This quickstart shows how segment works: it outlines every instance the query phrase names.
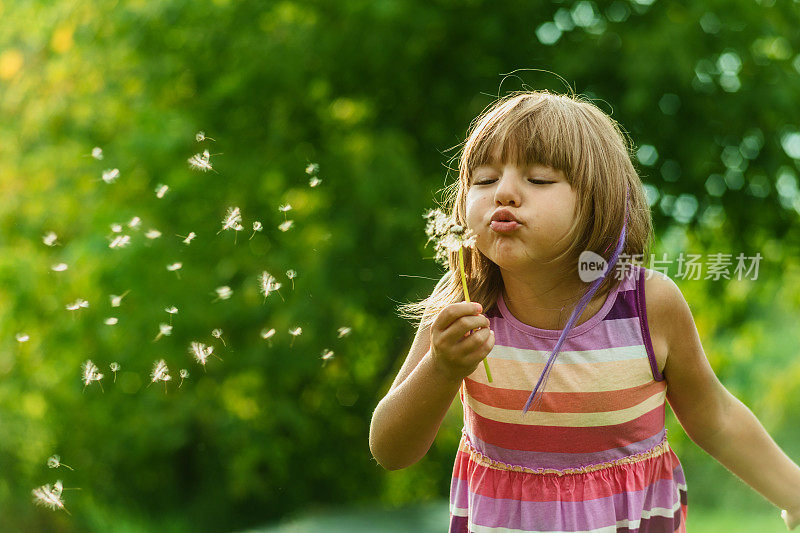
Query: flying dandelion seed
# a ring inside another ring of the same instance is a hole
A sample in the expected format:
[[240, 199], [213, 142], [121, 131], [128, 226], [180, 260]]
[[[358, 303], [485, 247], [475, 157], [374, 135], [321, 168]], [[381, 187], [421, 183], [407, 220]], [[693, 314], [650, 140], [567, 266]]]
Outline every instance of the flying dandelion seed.
[[153, 340], [154, 343], [159, 340], [163, 336], [170, 336], [172, 332], [173, 326], [169, 324], [165, 323], [159, 323], [159, 332]]
[[215, 141], [213, 138], [207, 137], [203, 131], [199, 131], [196, 135], [195, 137], [197, 142], [202, 142], [205, 140]]
[[109, 245], [109, 248], [122, 248], [128, 246], [130, 243], [130, 237], [127, 235], [120, 235], [115, 237]]
[[116, 378], [116, 374], [120, 369], [120, 364], [116, 362], [111, 362], [109, 366], [114, 375], [113, 382], [115, 383]]
[[145, 233], [145, 237], [152, 240], [159, 238], [162, 234], [161, 232], [155, 229], [151, 229]]
[[51, 232], [46, 233], [42, 238], [44, 244], [51, 247], [56, 245], [57, 243], [57, 235], [56, 233], [51, 231]]
[[118, 322], [118, 318], [114, 317], [109, 317], [104, 320], [104, 324], [110, 326], [116, 325]]
[[74, 470], [73, 468], [65, 464], [60, 461], [60, 455], [54, 454], [47, 459], [47, 466], [52, 469], [62, 467], [64, 467], [70, 470]]
[[239, 207], [228, 207], [226, 214], [222, 221], [222, 229], [216, 234], [218, 234], [225, 230], [231, 229], [240, 224], [242, 220], [241, 212]]
[[165, 386], [165, 394], [166, 392], [166, 382], [172, 379], [171, 378], [167, 365], [163, 358], [155, 363], [150, 375], [151, 379], [151, 384], [160, 381], [164, 382]]
[[341, 327], [337, 329], [338, 333], [338, 338], [341, 338], [347, 336], [351, 333], [351, 328], [349, 327]]
[[293, 228], [293, 220], [288, 220], [278, 226], [279, 229], [284, 232], [288, 231], [292, 226]]
[[28, 334], [22, 333], [18, 333], [14, 336], [18, 343], [23, 343], [28, 342], [30, 338]]
[[117, 223], [114, 223], [110, 225], [111, 231], [114, 233], [121, 233], [122, 229], [123, 229], [122, 225]]
[[35, 503], [53, 510], [61, 509], [69, 514], [62, 500], [61, 493], [63, 489], [59, 480], [54, 489], [51, 489], [50, 485], [48, 484], [38, 487], [32, 490], [32, 494], [34, 498]]
[[186, 369], [181, 369], [179, 373], [181, 380], [180, 384], [179, 385], [179, 389], [182, 385], [183, 381], [189, 377], [189, 371]]
[[296, 327], [295, 329], [291, 329], [289, 330], [289, 334], [293, 336], [291, 343], [290, 342], [290, 347], [292, 346], [295, 338], [301, 334], [302, 334], [302, 328], [300, 327]]
[[189, 352], [195, 359], [199, 364], [203, 365], [205, 371], [205, 367], [208, 357], [213, 354], [213, 346], [206, 346], [205, 344], [193, 341], [190, 345]]
[[[283, 285], [278, 282], [273, 276], [266, 271], [263, 271], [258, 280], [260, 292], [264, 295], [265, 301], [271, 292], [279, 291], [277, 290]], [[279, 296], [281, 294], [278, 292]]]
[[282, 212], [285, 213], [291, 210], [292, 210], [292, 208], [291, 204], [282, 204], [284, 205], [280, 205], [278, 209]]
[[182, 267], [182, 262], [176, 262], [166, 266], [166, 269], [171, 272], [175, 272], [180, 280], [180, 276], [178, 272]]
[[294, 286], [293, 281], [296, 276], [297, 276], [297, 271], [291, 269], [286, 271], [286, 277], [292, 281], [292, 288], [294, 291]]
[[315, 176], [315, 177], [310, 178], [309, 182], [309, 186], [313, 188], [314, 187], [318, 186], [322, 181], [322, 180]]
[[102, 173], [102, 179], [105, 183], [109, 184], [115, 181], [119, 177], [120, 173], [119, 169], [115, 168], [113, 169], [107, 170]]
[[91, 155], [94, 159], [98, 160], [102, 160], [104, 156], [103, 155], [103, 150], [99, 147], [94, 147], [92, 150]]
[[165, 310], [170, 316], [170, 323], [171, 325], [172, 316], [178, 313], [178, 308], [173, 306], [171, 307], [169, 307], [165, 308]]
[[165, 196], [169, 189], [169, 185], [160, 184], [156, 187], [155, 191], [156, 195], [157, 198], [161, 199]]
[[62, 272], [67, 270], [69, 266], [65, 263], [58, 263], [51, 266], [51, 270], [55, 272]]
[[274, 335], [276, 331], [274, 328], [267, 330], [267, 328], [263, 328], [260, 333], [260, 335], [263, 339], [268, 341], [270, 348], [272, 345], [271, 339]]
[[223, 346], [227, 346], [223, 338], [222, 337], [223, 332], [222, 329], [216, 328], [211, 331], [212, 336], [220, 340], [223, 344]]
[[130, 290], [126, 291], [121, 295], [113, 295], [113, 294], [109, 296], [110, 299], [110, 303], [112, 307], [119, 307], [121, 304], [122, 299], [131, 291]]
[[134, 229], [138, 229], [141, 225], [141, 221], [140, 217], [136, 216], [134, 216], [127, 224], [129, 228]]
[[311, 163], [306, 167], [305, 172], [310, 175], [317, 173], [319, 169], [319, 165], [315, 163]]
[[325, 366], [328, 361], [334, 357], [334, 352], [328, 349], [324, 349], [321, 355], [321, 359], [323, 360], [323, 367]]
[[183, 243], [189, 245], [196, 236], [195, 232], [191, 232], [186, 236], [176, 235], [178, 236], [182, 238], [183, 238]]
[[189, 158], [188, 162], [191, 168], [199, 171], [206, 172], [210, 170], [215, 172], [210, 162], [210, 155], [207, 149], [201, 154], [196, 154]]
[[256, 232], [261, 232], [263, 228], [262, 223], [259, 221], [255, 221], [253, 224], [253, 233], [250, 238], [250, 240], [254, 237]]
[[70, 311], [75, 311], [81, 308], [89, 308], [89, 302], [85, 300], [79, 298], [74, 302], [66, 305], [66, 309]]
[[99, 372], [99, 368], [90, 360], [87, 360], [82, 367], [82, 380], [84, 383], [84, 391], [86, 386], [90, 385], [93, 381], [97, 381], [97, 382], [101, 387], [102, 390], [102, 385], [99, 381], [103, 378], [103, 374]]
[[215, 289], [215, 291], [217, 294], [217, 298], [215, 301], [219, 299], [226, 300], [230, 298], [233, 292], [229, 286], [222, 286]]

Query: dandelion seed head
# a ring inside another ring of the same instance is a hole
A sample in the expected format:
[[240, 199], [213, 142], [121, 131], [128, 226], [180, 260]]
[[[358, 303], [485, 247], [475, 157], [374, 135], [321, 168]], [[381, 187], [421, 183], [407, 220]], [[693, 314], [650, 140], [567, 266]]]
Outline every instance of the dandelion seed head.
[[302, 334], [302, 328], [298, 326], [298, 327], [289, 330], [289, 334], [290, 334], [296, 337]]
[[189, 371], [186, 369], [181, 369], [179, 373], [180, 377], [183, 379], [188, 378], [189, 376]]
[[118, 322], [118, 318], [114, 317], [109, 317], [104, 320], [104, 324], [107, 325], [112, 326], [117, 324]]
[[228, 207], [226, 214], [222, 221], [223, 226], [221, 231], [233, 228], [241, 223], [242, 217], [239, 207]]
[[86, 387], [93, 381], [99, 381], [103, 378], [103, 374], [99, 372], [99, 368], [90, 360], [87, 360], [82, 367], [82, 378]]
[[346, 336], [350, 334], [351, 332], [351, 328], [349, 327], [341, 327], [339, 328], [338, 329], [338, 337], [341, 338]]
[[318, 186], [322, 181], [322, 180], [315, 176], [316, 177], [312, 177], [309, 181], [309, 184], [311, 188]]
[[199, 131], [196, 135], [195, 137], [197, 142], [201, 142], [205, 140], [206, 138], [205, 134], [203, 131]]
[[115, 362], [113, 362], [109, 365], [112, 372], [116, 372], [120, 370], [120, 367], [119, 363]]
[[289, 280], [293, 279], [297, 276], [297, 272], [294, 270], [291, 269], [286, 271], [286, 275]]
[[255, 221], [253, 224], [253, 230], [257, 232], [258, 232], [262, 231], [263, 227], [261, 222], [259, 221]]
[[94, 147], [91, 152], [91, 156], [95, 159], [98, 160], [102, 160], [104, 156], [103, 155], [103, 150], [99, 147]]
[[170, 314], [177, 314], [178, 312], [178, 308], [173, 306], [171, 307], [169, 307], [165, 308], [165, 311]]
[[288, 220], [278, 226], [279, 229], [284, 232], [288, 231], [293, 225], [293, 220]]
[[228, 286], [222, 286], [215, 289], [219, 299], [226, 300], [230, 298], [233, 292], [231, 288]]
[[189, 164], [192, 169], [199, 170], [205, 172], [213, 169], [209, 161], [210, 155], [206, 149], [203, 154], [196, 154], [189, 158], [188, 161]]
[[60, 456], [56, 454], [54, 454], [47, 459], [47, 466], [52, 469], [57, 468], [61, 466], [60, 460]]
[[169, 190], [169, 186], [167, 185], [162, 184], [158, 184], [155, 190], [156, 196], [156, 197], [160, 199], [164, 197], [167, 193]]
[[49, 508], [52, 510], [60, 509], [64, 509], [64, 504], [61, 497], [61, 491], [51, 489], [50, 485], [46, 484], [32, 490], [32, 494], [34, 498], [34, 502], [39, 505]]
[[264, 340], [271, 338], [275, 333], [277, 331], [273, 328], [267, 330], [267, 328], [263, 328], [260, 333], [260, 335]]
[[130, 243], [130, 237], [127, 235], [119, 235], [113, 239], [109, 245], [110, 249], [127, 247]]
[[319, 169], [319, 165], [315, 163], [311, 163], [306, 167], [305, 172], [310, 175], [316, 173]]
[[30, 338], [28, 334], [22, 333], [17, 333], [14, 338], [18, 341], [16, 342], [22, 343], [27, 342]]
[[62, 272], [67, 270], [69, 266], [65, 263], [56, 263], [51, 266], [51, 270], [55, 272]]
[[450, 252], [457, 252], [462, 246], [470, 248], [475, 246], [477, 235], [471, 230], [457, 224], [440, 209], [434, 209], [427, 212], [423, 217], [428, 220], [425, 231], [428, 236], [428, 242], [433, 241], [436, 252], [435, 257], [437, 261], [446, 264]]
[[206, 346], [205, 344], [194, 341], [190, 343], [189, 353], [196, 359], [199, 364], [205, 365], [209, 356], [213, 353], [213, 346]]
[[140, 217], [136, 216], [134, 216], [128, 223], [128, 227], [132, 229], [137, 229], [141, 226], [141, 221]]
[[170, 380], [169, 371], [166, 363], [163, 358], [155, 363], [150, 375], [153, 383], [160, 381], [164, 381], [165, 382]]
[[223, 333], [222, 329], [216, 328], [217, 329], [213, 329], [211, 333], [213, 337], [220, 339], [221, 337]]
[[176, 271], [181, 269], [182, 267], [182, 262], [176, 262], [166, 266], [167, 271]]
[[145, 233], [145, 237], [152, 240], [159, 238], [162, 234], [161, 232], [155, 229], [151, 229]]
[[270, 274], [264, 270], [258, 279], [260, 291], [264, 296], [265, 298], [269, 296], [270, 293], [278, 290], [282, 285]]
[[120, 173], [119, 169], [115, 168], [109, 170], [103, 171], [102, 176], [103, 181], [109, 184], [113, 182], [119, 177]]
[[55, 232], [49, 231], [51, 232], [46, 233], [42, 238], [44, 244], [48, 246], [55, 246], [56, 244], [57, 239], [57, 235]]

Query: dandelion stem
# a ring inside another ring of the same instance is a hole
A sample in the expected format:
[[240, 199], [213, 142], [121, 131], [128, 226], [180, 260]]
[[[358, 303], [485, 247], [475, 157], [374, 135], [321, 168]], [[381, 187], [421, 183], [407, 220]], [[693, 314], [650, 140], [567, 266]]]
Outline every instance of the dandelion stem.
[[[466, 302], [470, 302], [468, 289], [466, 280], [466, 276], [464, 266], [463, 246], [459, 248], [459, 267], [461, 276], [462, 284]], [[487, 378], [490, 383], [493, 382], [487, 359], [488, 358], [483, 359], [484, 366], [487, 376]]]

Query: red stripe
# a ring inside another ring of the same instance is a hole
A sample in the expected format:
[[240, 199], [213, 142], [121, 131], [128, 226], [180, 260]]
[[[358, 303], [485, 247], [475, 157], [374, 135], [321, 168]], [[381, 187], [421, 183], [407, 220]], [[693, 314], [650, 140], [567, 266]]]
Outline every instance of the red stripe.
[[[538, 410], [543, 412], [566, 413], [578, 413], [585, 412], [586, 406], [591, 405], [594, 412], [604, 412], [620, 410], [638, 405], [654, 395], [661, 393], [665, 387], [665, 382], [651, 381], [645, 385], [619, 390], [595, 392], [543, 392], [542, 397], [542, 404]], [[487, 406], [505, 409], [521, 411], [530, 395], [530, 391], [498, 388], [466, 378], [465, 381], [469, 381], [469, 395]]]
[[[663, 404], [637, 418], [621, 424], [586, 427], [565, 427], [517, 424], [492, 420], [481, 416], [471, 409], [465, 409], [466, 427], [471, 429], [476, 437], [485, 442], [500, 447], [514, 450], [559, 453], [588, 453], [623, 447], [647, 439], [658, 431], [653, 428], [663, 428], [665, 421], [665, 405]], [[524, 415], [519, 412], [521, 416], [535, 415], [535, 411]]]

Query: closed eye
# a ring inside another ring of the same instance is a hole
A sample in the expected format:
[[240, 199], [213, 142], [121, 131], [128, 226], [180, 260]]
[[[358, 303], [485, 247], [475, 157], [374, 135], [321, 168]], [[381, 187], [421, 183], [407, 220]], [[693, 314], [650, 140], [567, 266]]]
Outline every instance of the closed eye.
[[[477, 181], [472, 184], [474, 185], [483, 185], [492, 183], [496, 181], [496, 179], [485, 179], [487, 180]], [[529, 179], [528, 181], [534, 184], [551, 184], [555, 182], [533, 179]]]

